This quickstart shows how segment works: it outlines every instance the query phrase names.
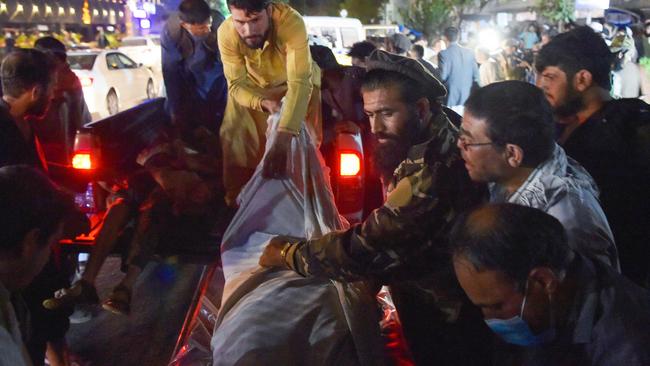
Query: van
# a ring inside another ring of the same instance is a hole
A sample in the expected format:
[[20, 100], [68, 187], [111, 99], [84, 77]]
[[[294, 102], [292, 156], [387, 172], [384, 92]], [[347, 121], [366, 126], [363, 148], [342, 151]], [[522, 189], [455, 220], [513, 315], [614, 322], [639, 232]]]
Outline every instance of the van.
[[305, 16], [303, 18], [307, 29], [307, 33], [313, 35], [324, 38], [329, 42], [338, 62], [343, 65], [351, 65], [351, 60], [347, 53], [354, 43], [365, 40], [364, 30], [361, 21], [355, 18], [330, 17], [318, 16]]
[[363, 25], [365, 39], [367, 39], [371, 37], [384, 38], [391, 36], [393, 34], [399, 33], [399, 25], [383, 25], [374, 24], [370, 25]]

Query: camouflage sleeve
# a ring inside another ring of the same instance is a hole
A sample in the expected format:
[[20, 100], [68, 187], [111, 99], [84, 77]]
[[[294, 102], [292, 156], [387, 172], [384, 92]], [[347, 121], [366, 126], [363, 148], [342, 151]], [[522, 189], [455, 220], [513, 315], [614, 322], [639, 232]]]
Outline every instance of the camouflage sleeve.
[[301, 242], [294, 245], [288, 253], [288, 266], [304, 276], [310, 275], [346, 281], [351, 281], [363, 278], [373, 278], [386, 279], [386, 274], [399, 267], [410, 258], [417, 257], [431, 244], [429, 239], [437, 229], [445, 227], [450, 215], [450, 203], [440, 195], [441, 177], [445, 177], [445, 171], [449, 169], [442, 162], [432, 166], [424, 164], [419, 171], [399, 181], [395, 188], [389, 195], [385, 204], [376, 210], [361, 224], [344, 231], [330, 233], [318, 239]]

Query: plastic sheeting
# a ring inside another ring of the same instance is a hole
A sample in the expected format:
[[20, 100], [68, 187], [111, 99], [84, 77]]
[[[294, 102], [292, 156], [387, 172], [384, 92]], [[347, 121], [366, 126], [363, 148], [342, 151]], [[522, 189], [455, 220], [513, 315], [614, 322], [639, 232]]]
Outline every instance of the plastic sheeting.
[[[240, 207], [224, 236], [222, 247], [222, 260], [225, 283], [222, 300], [211, 341], [212, 365], [382, 365], [384, 361], [377, 305], [370, 290], [362, 283], [340, 283], [318, 278], [304, 278], [292, 271], [275, 269], [262, 269], [257, 262], [271, 236], [281, 235], [314, 239], [333, 230], [345, 229], [349, 224], [337, 213], [327, 175], [327, 167], [303, 126], [300, 135], [292, 140], [287, 179], [269, 180], [262, 177], [262, 163], [238, 198]], [[273, 144], [279, 113], [269, 119], [267, 150]], [[201, 362], [195, 364], [208, 364], [204, 356]]]

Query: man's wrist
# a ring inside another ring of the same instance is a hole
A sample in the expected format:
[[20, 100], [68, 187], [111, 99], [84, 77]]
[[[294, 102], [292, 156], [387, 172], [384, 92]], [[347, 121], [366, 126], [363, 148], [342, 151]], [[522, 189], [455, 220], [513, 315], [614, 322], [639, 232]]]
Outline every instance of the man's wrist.
[[282, 258], [284, 264], [286, 268], [296, 271], [295, 260], [295, 253], [298, 247], [298, 243], [286, 242], [283, 247], [280, 254]]
[[290, 128], [278, 126], [277, 129], [278, 135], [280, 135], [280, 133], [289, 135], [293, 136], [297, 136], [299, 135], [299, 131], [294, 130]]

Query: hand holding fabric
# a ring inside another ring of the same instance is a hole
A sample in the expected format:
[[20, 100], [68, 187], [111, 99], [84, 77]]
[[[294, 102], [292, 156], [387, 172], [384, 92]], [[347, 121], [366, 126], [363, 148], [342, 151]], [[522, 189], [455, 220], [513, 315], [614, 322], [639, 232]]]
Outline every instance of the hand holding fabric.
[[263, 177], [267, 179], [281, 179], [286, 177], [287, 171], [288, 153], [289, 153], [293, 136], [291, 133], [280, 131], [278, 131], [276, 138], [265, 159], [263, 164]]
[[272, 238], [269, 243], [265, 248], [259, 260], [259, 264], [264, 267], [276, 267], [285, 268], [287, 267], [285, 259], [283, 254], [287, 255], [282, 251], [291, 244], [283, 236], [277, 236]]

